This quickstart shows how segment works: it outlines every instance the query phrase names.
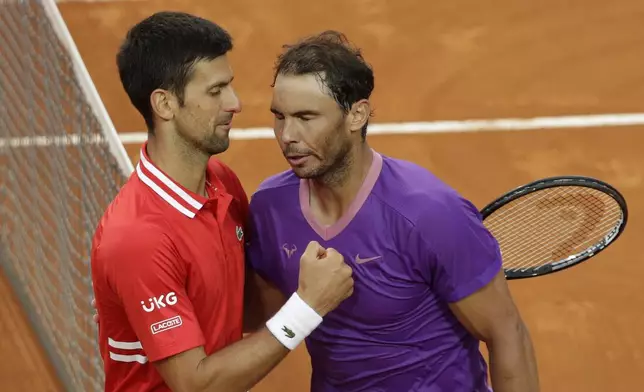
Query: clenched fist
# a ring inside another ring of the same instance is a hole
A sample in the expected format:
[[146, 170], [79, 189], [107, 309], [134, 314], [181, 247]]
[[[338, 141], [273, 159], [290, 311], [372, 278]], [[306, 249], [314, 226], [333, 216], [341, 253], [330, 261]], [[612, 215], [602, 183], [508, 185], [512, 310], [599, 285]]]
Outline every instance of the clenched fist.
[[324, 316], [352, 294], [354, 282], [352, 276], [352, 270], [344, 261], [344, 257], [333, 248], [324, 249], [317, 241], [311, 241], [300, 259], [299, 286], [297, 292], [300, 298], [316, 311], [320, 316]]

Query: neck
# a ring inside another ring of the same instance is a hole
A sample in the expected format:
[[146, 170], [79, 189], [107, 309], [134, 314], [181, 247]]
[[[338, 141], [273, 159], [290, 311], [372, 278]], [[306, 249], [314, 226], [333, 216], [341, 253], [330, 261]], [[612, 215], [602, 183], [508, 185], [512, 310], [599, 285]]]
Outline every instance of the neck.
[[371, 149], [365, 141], [351, 150], [347, 156], [347, 160], [342, 166], [334, 170], [322, 177], [309, 181], [310, 197], [310, 203], [312, 211], [316, 211], [317, 219], [324, 224], [332, 224], [341, 218], [349, 208], [358, 193], [371, 166], [373, 159], [373, 154]]
[[199, 195], [205, 195], [205, 174], [209, 156], [188, 147], [183, 140], [165, 140], [153, 135], [149, 135], [147, 146], [147, 154], [155, 165], [164, 172], [172, 179], [187, 189]]

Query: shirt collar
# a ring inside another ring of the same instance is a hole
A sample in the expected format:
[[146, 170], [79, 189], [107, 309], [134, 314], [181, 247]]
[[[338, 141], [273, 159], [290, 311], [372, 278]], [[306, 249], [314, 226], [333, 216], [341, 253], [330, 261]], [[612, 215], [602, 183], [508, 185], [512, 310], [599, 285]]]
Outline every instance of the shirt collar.
[[140, 159], [136, 167], [136, 172], [139, 179], [154, 192], [171, 206], [189, 218], [194, 218], [196, 214], [203, 206], [208, 199], [185, 188], [181, 185], [173, 180], [166, 174], [151, 162], [146, 150], [147, 142], [145, 142], [140, 151]]

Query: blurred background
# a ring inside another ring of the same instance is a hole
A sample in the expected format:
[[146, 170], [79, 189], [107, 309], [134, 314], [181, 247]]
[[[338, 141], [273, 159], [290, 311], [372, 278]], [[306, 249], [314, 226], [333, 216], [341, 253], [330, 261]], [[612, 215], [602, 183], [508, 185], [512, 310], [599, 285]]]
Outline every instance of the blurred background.
[[[340, 29], [358, 47], [375, 70], [376, 86], [372, 101], [376, 116], [371, 121], [379, 133], [367, 136], [372, 147], [386, 155], [411, 160], [431, 170], [480, 207], [510, 189], [542, 177], [569, 174], [596, 177], [617, 187], [629, 202], [630, 218], [625, 234], [614, 245], [592, 261], [560, 273], [531, 280], [511, 282], [511, 289], [535, 341], [543, 392], [636, 391], [644, 384], [644, 290], [638, 286], [644, 269], [644, 255], [638, 243], [644, 233], [644, 157], [641, 153], [644, 136], [640, 111], [644, 113], [644, 2], [632, 0], [601, 1], [593, 0], [494, 1], [332, 0], [323, 1], [251, 0], [103, 1], [66, 1], [56, 4], [131, 162], [136, 163], [146, 127], [121, 88], [115, 64], [115, 53], [129, 26], [159, 10], [182, 10], [213, 20], [233, 34], [235, 48], [230, 55], [235, 73], [234, 85], [244, 106], [233, 127], [253, 135], [232, 141], [230, 149], [219, 157], [236, 171], [250, 196], [264, 178], [288, 167], [271, 135], [270, 90], [273, 63], [283, 44], [326, 29]], [[92, 346], [93, 329], [86, 284], [73, 288], [74, 275], [59, 279], [39, 273], [49, 262], [47, 252], [29, 251], [31, 239], [18, 243], [10, 237], [28, 225], [29, 208], [20, 206], [20, 192], [47, 200], [49, 189], [73, 189], [74, 183], [42, 185], [35, 168], [30, 182], [10, 182], [16, 166], [55, 167], [49, 152], [18, 153], [18, 147], [0, 143], [2, 170], [3, 239], [0, 258], [13, 261], [0, 282], [0, 391], [95, 391], [100, 383], [100, 363]], [[20, 109], [16, 101], [24, 88], [42, 92], [44, 102], [65, 92], [68, 80], [53, 78], [58, 72], [47, 59], [65, 49], [58, 46], [51, 53], [43, 49], [30, 66], [16, 59], [33, 55], [20, 44], [19, 35], [31, 30], [30, 42], [55, 40], [38, 21], [48, 16], [32, 9], [29, 22], [21, 23], [21, 9], [0, 4], [0, 60], [5, 62], [0, 88], [0, 103]], [[308, 392], [309, 359], [303, 344], [252, 391]], [[70, 230], [79, 236], [78, 247], [86, 249], [96, 221], [115, 189], [99, 163], [79, 169], [78, 176], [107, 186], [104, 198]], [[18, 120], [14, 112], [0, 112], [0, 137], [7, 139]], [[492, 123], [468, 127], [472, 120], [518, 119], [516, 128], [500, 129]], [[75, 117], [73, 106], [57, 115], [57, 109], [45, 104], [52, 122]], [[32, 68], [47, 76], [42, 87], [24, 81]], [[75, 158], [71, 149], [63, 159], [92, 160], [98, 155], [86, 151]], [[61, 221], [74, 212], [61, 208], [51, 213], [53, 221]], [[86, 263], [73, 268], [86, 279]], [[66, 203], [69, 196], [59, 196], [47, 203]], [[50, 294], [31, 295], [48, 287]], [[18, 259], [31, 267], [16, 267]], [[25, 107], [32, 98], [21, 98]]]

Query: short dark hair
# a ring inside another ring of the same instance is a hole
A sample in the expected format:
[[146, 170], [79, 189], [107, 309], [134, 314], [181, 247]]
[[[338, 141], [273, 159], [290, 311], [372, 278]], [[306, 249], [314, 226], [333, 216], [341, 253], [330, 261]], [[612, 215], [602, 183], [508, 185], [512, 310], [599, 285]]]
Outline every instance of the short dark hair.
[[132, 103], [144, 118], [149, 131], [153, 133], [153, 118], [149, 95], [157, 88], [167, 89], [178, 96], [180, 104], [183, 105], [184, 90], [192, 75], [194, 65], [201, 60], [211, 60], [225, 54], [233, 48], [232, 39], [228, 32], [213, 22], [187, 13], [166, 11], [156, 13], [139, 22], [130, 29], [116, 56], [117, 65], [122, 84]]
[[[286, 50], [278, 56], [275, 67], [273, 86], [278, 75], [296, 75], [315, 74], [332, 95], [342, 110], [348, 113], [352, 104], [362, 99], [368, 99], [374, 88], [374, 77], [372, 69], [362, 56], [361, 50], [350, 43], [345, 34], [334, 30], [327, 30], [318, 34], [306, 37], [294, 44], [283, 46]], [[362, 128], [362, 136], [366, 138], [367, 124]]]

